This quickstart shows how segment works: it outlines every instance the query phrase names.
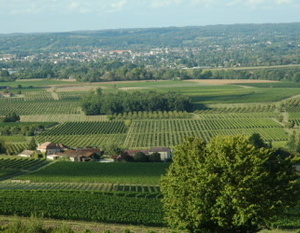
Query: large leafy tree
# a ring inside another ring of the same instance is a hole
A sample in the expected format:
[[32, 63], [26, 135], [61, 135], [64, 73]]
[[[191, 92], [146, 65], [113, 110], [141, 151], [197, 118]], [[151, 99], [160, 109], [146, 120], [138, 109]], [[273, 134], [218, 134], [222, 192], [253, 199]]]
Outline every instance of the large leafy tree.
[[170, 226], [180, 229], [186, 229], [192, 232], [228, 232], [232, 233], [237, 232], [256, 232], [263, 228], [268, 227], [270, 219], [286, 207], [295, 203], [297, 198], [299, 188], [296, 182], [296, 173], [292, 165], [292, 157], [275, 150], [255, 145], [250, 137], [242, 136], [232, 136], [230, 137], [216, 137], [208, 144], [196, 138], [191, 138], [176, 147], [174, 160], [161, 182], [161, 188], [164, 195], [163, 201], [167, 220]]

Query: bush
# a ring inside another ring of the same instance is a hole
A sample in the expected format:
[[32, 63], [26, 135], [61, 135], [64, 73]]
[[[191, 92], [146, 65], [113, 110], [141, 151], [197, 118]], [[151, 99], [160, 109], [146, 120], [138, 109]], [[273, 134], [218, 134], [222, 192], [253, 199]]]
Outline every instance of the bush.
[[148, 156], [149, 161], [152, 162], [161, 162], [161, 157], [160, 153], [156, 152], [151, 154]]
[[145, 153], [141, 152], [137, 152], [134, 156], [133, 159], [134, 157], [134, 161], [139, 162], [147, 162], [148, 160], [147, 155], [146, 157]]

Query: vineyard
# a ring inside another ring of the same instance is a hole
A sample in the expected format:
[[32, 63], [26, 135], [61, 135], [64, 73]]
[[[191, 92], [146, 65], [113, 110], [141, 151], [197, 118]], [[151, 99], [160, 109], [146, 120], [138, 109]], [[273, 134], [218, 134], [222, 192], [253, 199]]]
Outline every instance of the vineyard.
[[123, 145], [124, 142], [126, 138], [126, 134], [98, 134], [92, 135], [94, 134], [91, 134], [87, 135], [54, 135], [38, 136], [36, 137], [38, 142], [41, 143], [49, 141], [57, 143], [62, 143], [68, 146], [76, 148], [78, 147], [82, 147], [95, 146], [100, 147], [104, 145], [110, 144]]
[[49, 163], [46, 160], [29, 158], [24, 158], [16, 157], [10, 158], [4, 157], [6, 158], [0, 158], [0, 168], [3, 169], [22, 170], [27, 170], [27, 171], [31, 170], [35, 170], [35, 169], [47, 164]]
[[128, 195], [125, 193], [111, 193], [85, 192], [39, 191], [32, 191], [6, 190], [0, 192], [1, 197], [0, 202], [0, 214], [5, 215], [12, 215], [17, 214], [23, 216], [31, 216], [33, 212], [38, 216], [42, 216], [46, 218], [95, 221], [129, 224], [154, 225], [159, 226], [164, 226], [162, 206], [160, 199], [150, 194], [140, 197], [139, 193]]
[[152, 112], [127, 112], [120, 114], [113, 115], [113, 118], [120, 120], [133, 120], [152, 119], [175, 119], [188, 118], [192, 118], [193, 116], [193, 114], [182, 111], [156, 111]]
[[56, 101], [52, 100], [53, 101], [49, 100], [41, 101], [43, 100], [35, 101], [26, 101], [19, 99], [15, 101], [16, 100], [6, 99], [0, 99], [0, 104], [1, 106], [0, 111], [0, 115], [5, 115], [9, 113], [14, 112], [19, 115], [28, 115], [51, 114], [77, 114], [81, 112], [81, 110], [79, 106], [79, 103], [75, 101], [68, 101], [60, 100]]
[[241, 134], [250, 135], [254, 133], [259, 133], [265, 141], [288, 141], [288, 135], [283, 126], [274, 120], [275, 114], [271, 112], [263, 113], [245, 113], [225, 114], [221, 115], [217, 114], [199, 114], [194, 116], [195, 119], [190, 118], [182, 119], [167, 119], [131, 120], [125, 125], [125, 121], [115, 120], [111, 121], [83, 122], [65, 122], [47, 131], [42, 132], [37, 138], [38, 142], [51, 141], [68, 145], [73, 147], [96, 146], [100, 147], [108, 143], [112, 143], [129, 148], [143, 148], [157, 146], [168, 146], [172, 147], [182, 142], [187, 137], [199, 137], [208, 142], [213, 137], [217, 135], [230, 135]]
[[[69, 182], [28, 182], [26, 180], [23, 182], [19, 180], [12, 180], [9, 182], [0, 182], [0, 190], [45, 190], [76, 191], [86, 191], [109, 192], [128, 192], [151, 193], [159, 193], [160, 189], [158, 185], [145, 185], [129, 184], [107, 183], [92, 183], [86, 182], [88, 183], [77, 182], [73, 183]], [[6, 175], [8, 171], [0, 171], [0, 176], [4, 174]]]
[[97, 163], [81, 163], [61, 162], [57, 162], [37, 172], [20, 177], [17, 179], [24, 180], [29, 180], [32, 182], [67, 182], [74, 183], [72, 182], [89, 183], [127, 184], [142, 185], [159, 185], [160, 175], [164, 174], [169, 164], [165, 163], [113, 163], [109, 164]]
[[41, 133], [41, 136], [50, 135], [78, 135], [99, 134], [119, 134], [126, 133], [127, 129], [123, 121], [104, 121], [102, 122], [66, 122], [59, 125], [48, 131]]
[[6, 146], [7, 154], [11, 154], [11, 155], [20, 153], [21, 152], [27, 148], [29, 144], [27, 143], [6, 143]]
[[[164, 174], [169, 164], [161, 163], [146, 164], [116, 163], [111, 164], [91, 163], [56, 162], [36, 172], [26, 175], [20, 176], [16, 179], [0, 182], [0, 214], [5, 215], [12, 215], [29, 216], [33, 214], [42, 216], [48, 218], [60, 219], [93, 221], [160, 226], [164, 225], [160, 190], [158, 185], [161, 175]], [[27, 164], [32, 161], [29, 159], [20, 159], [14, 160], [6, 158], [1, 161], [4, 167], [12, 167], [25, 169]], [[0, 170], [0, 174], [8, 175], [7, 174]]]
[[57, 92], [58, 98], [61, 100], [79, 100], [83, 97], [87, 95], [90, 92], [79, 91], [81, 92]]

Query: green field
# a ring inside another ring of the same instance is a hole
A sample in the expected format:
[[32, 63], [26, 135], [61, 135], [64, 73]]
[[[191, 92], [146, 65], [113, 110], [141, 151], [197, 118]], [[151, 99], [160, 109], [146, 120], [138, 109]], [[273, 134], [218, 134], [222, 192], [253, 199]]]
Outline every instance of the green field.
[[76, 182], [99, 183], [133, 184], [158, 185], [161, 175], [164, 174], [169, 164], [165, 163], [112, 163], [108, 164], [96, 163], [82, 163], [62, 162], [58, 162], [50, 166], [35, 173], [20, 177], [21, 180], [29, 180], [33, 182]]

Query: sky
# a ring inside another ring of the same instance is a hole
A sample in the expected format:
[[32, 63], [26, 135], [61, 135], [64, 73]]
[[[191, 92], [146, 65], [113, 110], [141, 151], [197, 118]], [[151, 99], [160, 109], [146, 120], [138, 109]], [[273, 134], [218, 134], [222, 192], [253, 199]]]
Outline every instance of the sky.
[[83, 30], [96, 30], [109, 29], [132, 28], [166, 27], [175, 26], [199, 26], [220, 24], [263, 23], [277, 23], [300, 22], [300, 0], [0, 0], [0, 33], [59, 32], [65, 32]]

